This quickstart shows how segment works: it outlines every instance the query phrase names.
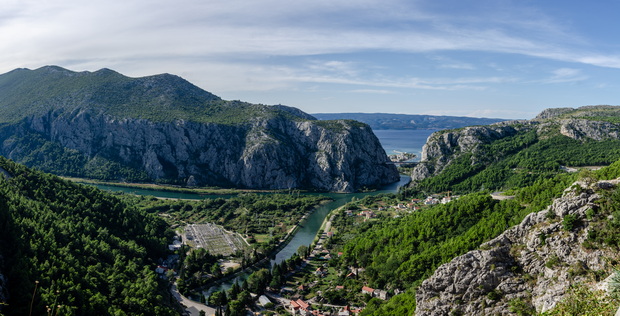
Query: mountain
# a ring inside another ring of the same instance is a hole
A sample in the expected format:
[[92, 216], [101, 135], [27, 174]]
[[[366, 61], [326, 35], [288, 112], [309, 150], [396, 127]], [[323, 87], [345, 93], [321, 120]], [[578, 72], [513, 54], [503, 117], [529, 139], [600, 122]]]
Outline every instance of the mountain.
[[547, 109], [532, 120], [510, 121], [497, 123], [486, 126], [475, 126], [435, 132], [429, 138], [422, 151], [421, 162], [414, 169], [411, 176], [415, 186], [437, 192], [448, 190], [466, 192], [483, 188], [498, 190], [524, 186], [530, 184], [544, 174], [552, 175], [562, 171], [566, 167], [608, 165], [620, 158], [620, 106], [588, 106], [577, 108]]
[[319, 121], [297, 109], [283, 106], [272, 106], [224, 100], [174, 75], [165, 74], [132, 79], [106, 68], [93, 72], [73, 72], [53, 65], [34, 70], [17, 69], [0, 76], [0, 154], [22, 163], [56, 174], [122, 181], [153, 181], [190, 185], [267, 189], [299, 188], [326, 191], [350, 192], [366, 187], [373, 187], [397, 181], [399, 177], [395, 167], [388, 164], [388, 159], [378, 140], [368, 125], [350, 120]]
[[[620, 256], [620, 212], [620, 138], [620, 106], [588, 106], [546, 110], [533, 119], [435, 132], [427, 141], [421, 162], [413, 169], [414, 181], [410, 187], [400, 191], [388, 205], [414, 205], [409, 210], [395, 216], [379, 218], [366, 224], [348, 224], [347, 239], [335, 250], [343, 253], [340, 264], [357, 272], [353, 293], [362, 285], [398, 294], [388, 300], [370, 298], [361, 315], [442, 315], [488, 315], [501, 314], [532, 315], [545, 310], [548, 315], [582, 315], [585, 310], [594, 315], [612, 315], [620, 302], [617, 293], [606, 294], [606, 284], [614, 284], [617, 292], [620, 276], [614, 270]], [[350, 209], [376, 208], [389, 199], [379, 197], [351, 205]], [[425, 205], [425, 197], [451, 197], [451, 202], [433, 206]], [[602, 282], [613, 274], [614, 282]]]
[[486, 125], [498, 122], [505, 121], [504, 119], [490, 118], [477, 118], [469, 117], [447, 116], [419, 115], [400, 114], [378, 113], [318, 113], [312, 115], [321, 120], [328, 120], [349, 119], [363, 122], [371, 126], [373, 130], [394, 129], [451, 129], [475, 125]]

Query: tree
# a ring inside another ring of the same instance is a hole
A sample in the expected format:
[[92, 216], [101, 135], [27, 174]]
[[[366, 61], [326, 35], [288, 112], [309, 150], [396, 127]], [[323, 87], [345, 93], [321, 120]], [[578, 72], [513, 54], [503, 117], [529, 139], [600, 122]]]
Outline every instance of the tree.
[[308, 249], [309, 249], [308, 246], [304, 245], [300, 245], [297, 250], [297, 254], [302, 258], [306, 258], [307, 257]]
[[229, 302], [228, 307], [228, 312], [225, 314], [228, 316], [245, 316], [245, 307], [240, 301], [234, 300]]

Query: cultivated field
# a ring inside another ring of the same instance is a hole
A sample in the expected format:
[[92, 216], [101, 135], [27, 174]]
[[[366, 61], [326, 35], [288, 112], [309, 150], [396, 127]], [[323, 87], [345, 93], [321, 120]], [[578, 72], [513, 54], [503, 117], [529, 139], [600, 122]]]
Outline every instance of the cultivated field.
[[242, 250], [247, 248], [247, 244], [241, 236], [235, 233], [225, 231], [221, 226], [209, 223], [204, 224], [191, 224], [186, 226], [185, 231], [185, 236], [188, 243], [193, 243], [195, 247], [207, 249], [211, 254], [220, 254], [225, 256], [233, 254], [238, 250]]

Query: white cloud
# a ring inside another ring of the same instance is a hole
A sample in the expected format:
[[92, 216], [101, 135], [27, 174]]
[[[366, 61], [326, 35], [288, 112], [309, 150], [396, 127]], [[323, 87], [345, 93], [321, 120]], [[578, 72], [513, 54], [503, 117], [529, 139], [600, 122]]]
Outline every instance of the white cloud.
[[588, 77], [582, 74], [581, 70], [572, 68], [561, 68], [551, 71], [551, 77], [540, 81], [543, 83], [555, 84], [556, 83], [565, 83], [572, 82], [583, 81], [588, 79]]
[[[37, 68], [51, 63], [79, 71], [108, 67], [130, 76], [142, 76], [165, 72], [177, 74], [216, 94], [259, 91], [319, 91], [325, 85], [336, 84], [339, 91], [404, 95], [401, 90], [425, 90], [429, 95], [435, 90], [439, 98], [444, 91], [487, 91], [513, 83], [565, 83], [589, 79], [576, 63], [620, 69], [620, 55], [596, 50], [594, 45], [565, 23], [519, 1], [457, 1], [439, 2], [427, 0], [300, 0], [296, 1], [272, 0], [249, 1], [243, 0], [156, 0], [92, 1], [70, 0], [43, 1], [29, 0], [0, 0], [0, 73], [19, 67]], [[545, 80], [518, 78], [513, 74], [503, 75], [515, 69], [509, 60], [515, 55], [533, 57], [537, 61], [553, 61], [556, 68]], [[414, 56], [442, 56], [427, 68], [438, 72], [417, 72], [405, 67], [420, 59], [403, 60], [401, 64], [386, 66], [389, 61], [379, 62], [386, 54]], [[497, 57], [474, 59], [469, 57], [480, 52]], [[572, 63], [566, 67], [554, 61]]]
[[371, 89], [359, 89], [355, 90], [350, 90], [349, 92], [355, 93], [359, 93], [378, 94], [393, 94], [394, 92], [389, 90]]
[[[4, 43], [0, 51], [4, 57], [0, 68], [8, 70], [24, 64], [59, 63], [74, 60], [91, 60], [93, 64], [121, 62], [125, 60], [142, 61], [199, 57], [224, 58], [239, 56], [289, 56], [346, 53], [374, 50], [405, 52], [426, 52], [446, 50], [462, 50], [513, 53], [596, 65], [606, 67], [620, 67], [620, 56], [588, 54], [586, 48], [576, 49], [559, 40], [570, 36], [541, 13], [513, 9], [508, 15], [507, 9], [464, 13], [464, 18], [457, 15], [426, 11], [422, 2], [392, 0], [342, 1], [296, 1], [292, 3], [279, 0], [247, 1], [236, 0], [222, 1], [205, 1], [189, 0], [177, 2], [165, 0], [112, 2], [99, 0], [86, 2], [74, 0], [59, 1], [9, 1], [3, 8], [0, 25], [0, 40]], [[467, 63], [446, 63], [446, 68], [470, 69], [474, 66]], [[520, 34], [533, 30], [537, 32], [527, 32], [527, 38]]]

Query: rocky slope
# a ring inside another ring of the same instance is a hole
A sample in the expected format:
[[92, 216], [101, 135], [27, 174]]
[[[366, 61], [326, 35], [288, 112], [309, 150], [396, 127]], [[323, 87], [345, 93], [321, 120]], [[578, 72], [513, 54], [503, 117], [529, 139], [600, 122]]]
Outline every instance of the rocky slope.
[[506, 121], [484, 126], [475, 126], [452, 130], [439, 131], [431, 135], [424, 146], [421, 157], [421, 163], [412, 171], [412, 181], [419, 181], [440, 174], [451, 162], [464, 153], [476, 153], [480, 146], [523, 132], [533, 130], [542, 138], [557, 134], [561, 134], [576, 140], [595, 140], [620, 139], [620, 123], [617, 119], [620, 113], [620, 106], [587, 106], [574, 109], [574, 108], [547, 109], [532, 120]]
[[608, 207], [610, 195], [616, 190], [619, 180], [594, 183], [578, 182], [569, 189], [547, 209], [527, 216], [520, 224], [509, 229], [496, 238], [482, 245], [479, 250], [471, 251], [439, 267], [431, 277], [423, 282], [417, 292], [416, 315], [447, 315], [451, 313], [465, 315], [504, 315], [535, 310], [539, 312], [547, 311], [565, 298], [571, 285], [582, 283], [594, 288], [613, 272], [613, 266], [620, 254], [615, 247], [610, 247], [597, 243], [595, 236], [604, 224], [610, 221], [618, 222]]
[[[399, 177], [395, 167], [387, 164], [388, 159], [378, 140], [367, 125], [352, 121], [337, 121], [319, 122], [301, 111], [290, 107], [257, 105], [236, 101], [225, 101], [175, 76], [163, 75], [140, 78], [129, 78], [109, 70], [77, 73], [57, 67], [45, 67], [34, 71], [19, 69], [0, 77], [0, 122], [4, 123], [0, 131], [0, 154], [25, 164], [60, 173], [70, 167], [78, 175], [83, 168], [97, 169], [112, 163], [131, 169], [151, 180], [161, 180], [190, 185], [230, 186], [244, 188], [275, 189], [302, 188], [326, 191], [351, 192], [364, 187], [376, 186], [397, 181]], [[56, 160], [69, 160], [68, 155], [78, 162], [58, 171], [45, 169]], [[45, 151], [42, 147], [55, 149]]]

